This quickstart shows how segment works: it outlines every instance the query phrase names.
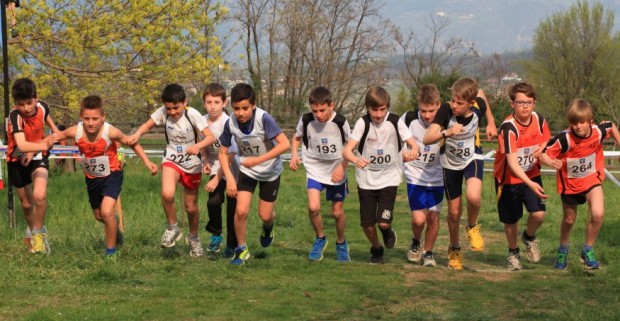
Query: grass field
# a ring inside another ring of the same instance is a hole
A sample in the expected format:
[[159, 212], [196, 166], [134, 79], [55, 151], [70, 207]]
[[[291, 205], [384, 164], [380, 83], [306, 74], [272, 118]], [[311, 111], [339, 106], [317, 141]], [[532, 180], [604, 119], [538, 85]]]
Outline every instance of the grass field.
[[[352, 168], [349, 174], [351, 193], [345, 204], [348, 221], [347, 238], [350, 244], [352, 262], [340, 265], [335, 259], [335, 234], [333, 220], [324, 212], [325, 229], [330, 242], [322, 262], [314, 263], [307, 259], [314, 235], [307, 218], [304, 173], [285, 170], [278, 202], [274, 245], [261, 250], [258, 240], [260, 231], [258, 218], [253, 208], [249, 221], [248, 242], [253, 258], [242, 268], [230, 266], [225, 259], [189, 258], [187, 245], [181, 244], [171, 250], [160, 250], [159, 243], [165, 224], [159, 196], [160, 178], [148, 176], [135, 157], [128, 162], [122, 193], [126, 224], [126, 241], [117, 262], [103, 260], [103, 228], [93, 218], [88, 204], [82, 173], [61, 174], [53, 169], [49, 185], [47, 225], [52, 249], [50, 256], [35, 256], [27, 253], [22, 241], [24, 221], [16, 199], [18, 230], [9, 229], [6, 217], [0, 221], [0, 269], [3, 273], [0, 279], [0, 320], [377, 320], [614, 320], [620, 318], [620, 228], [618, 187], [606, 183], [606, 220], [595, 248], [603, 269], [587, 274], [577, 258], [583, 240], [586, 211], [583, 207], [572, 235], [572, 247], [567, 271], [557, 271], [551, 268], [558, 240], [561, 209], [553, 177], [546, 176], [544, 182], [551, 197], [548, 202], [548, 216], [538, 235], [544, 256], [539, 264], [532, 264], [523, 259], [524, 271], [508, 273], [505, 269], [507, 249], [502, 227], [497, 218], [492, 180], [489, 172], [485, 173], [482, 210], [480, 218], [487, 247], [483, 253], [464, 252], [465, 271], [454, 271], [446, 268], [447, 228], [444, 209], [435, 253], [438, 265], [435, 269], [409, 264], [405, 258], [411, 235], [410, 218], [403, 185], [399, 188], [394, 226], [400, 238], [395, 248], [386, 252], [386, 265], [369, 265], [369, 244], [359, 226], [357, 193]], [[206, 224], [206, 193], [201, 196], [201, 228]], [[6, 190], [1, 194], [0, 207], [6, 208]], [[201, 239], [206, 243], [209, 235], [201, 229]]]

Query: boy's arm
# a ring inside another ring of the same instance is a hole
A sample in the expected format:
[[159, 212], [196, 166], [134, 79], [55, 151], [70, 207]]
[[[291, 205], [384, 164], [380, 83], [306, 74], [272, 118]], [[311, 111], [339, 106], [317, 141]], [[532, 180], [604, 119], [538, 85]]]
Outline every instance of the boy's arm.
[[294, 171], [298, 170], [298, 166], [301, 162], [301, 161], [298, 155], [298, 151], [301, 143], [301, 137], [297, 136], [293, 133], [291, 152], [291, 159], [289, 165], [290, 169]]
[[27, 141], [23, 132], [14, 133], [14, 138], [17, 146], [19, 150], [23, 153], [38, 152], [45, 151], [51, 148], [57, 140], [53, 135], [49, 135], [45, 139], [38, 143], [31, 142]]
[[219, 149], [218, 156], [220, 163], [221, 169], [226, 179], [227, 185], [226, 190], [227, 188], [227, 195], [231, 197], [236, 197], [237, 193], [237, 184], [234, 176], [231, 170], [229, 160], [228, 151], [229, 147], [222, 145]]
[[366, 167], [370, 162], [370, 161], [362, 157], [358, 157], [354, 154], [353, 150], [357, 147], [358, 143], [358, 142], [350, 138], [343, 150], [343, 155], [344, 159], [351, 163], [355, 164], [356, 167], [361, 169]]
[[242, 165], [249, 168], [257, 165], [272, 159], [278, 156], [290, 149], [290, 143], [288, 139], [283, 132], [281, 133], [273, 139], [278, 143], [271, 150], [259, 156], [255, 157], [246, 157], [243, 162]]
[[486, 105], [485, 117], [487, 118], [486, 135], [489, 142], [492, 138], [499, 136], [498, 135], [498, 133], [494, 118], [492, 114], [491, 107], [486, 96], [483, 91], [479, 88], [477, 96], [483, 99]]
[[620, 133], [616, 125], [612, 123], [611, 132], [611, 136], [618, 145], [620, 146]]
[[150, 161], [144, 150], [141, 145], [137, 143], [133, 144], [129, 144], [129, 137], [124, 134], [116, 128], [110, 125], [109, 135], [112, 140], [121, 142], [123, 144], [129, 146], [144, 163], [147, 168], [150, 172], [152, 176], [153, 175], [157, 174], [158, 170], [158, 166]]
[[156, 126], [155, 120], [154, 122], [153, 119], [149, 118], [146, 122], [141, 125], [136, 131], [136, 132], [128, 136], [127, 137], [127, 145], [131, 146], [132, 145], [136, 144], [141, 136], [142, 135], [148, 132], [154, 127]]
[[188, 147], [186, 150], [187, 153], [191, 155], [196, 155], [201, 152], [201, 150], [212, 144], [215, 140], [215, 137], [211, 131], [208, 127], [206, 127], [202, 129], [201, 134], [202, 134], [204, 138], [199, 142], [193, 145]]
[[553, 168], [557, 170], [561, 169], [563, 165], [562, 161], [558, 159], [552, 159], [547, 153], [543, 151], [543, 152], [538, 159], [541, 163]]
[[407, 150], [403, 150], [403, 157], [405, 162], [411, 161], [419, 157], [420, 154], [419, 147], [412, 136], [405, 141], [409, 148]]
[[512, 171], [513, 174], [524, 182], [539, 198], [544, 199], [549, 198], [545, 193], [544, 195], [544, 190], [542, 186], [535, 182], [531, 180], [519, 165], [518, 162], [516, 153], [509, 153], [511, 154], [506, 154], [506, 158], [508, 165]]

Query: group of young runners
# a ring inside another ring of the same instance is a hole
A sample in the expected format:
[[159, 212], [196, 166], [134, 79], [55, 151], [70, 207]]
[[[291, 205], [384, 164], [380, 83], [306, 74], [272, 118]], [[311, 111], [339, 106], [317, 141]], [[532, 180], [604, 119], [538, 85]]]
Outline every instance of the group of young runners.
[[[484, 251], [485, 243], [478, 220], [481, 204], [483, 157], [479, 128], [482, 117], [486, 118], [488, 140], [499, 135], [494, 165], [494, 177], [499, 218], [503, 224], [508, 245], [507, 269], [521, 270], [518, 225], [524, 206], [529, 214], [521, 237], [529, 262], [540, 261], [540, 246], [535, 234], [545, 218], [545, 194], [540, 176], [541, 162], [557, 170], [557, 187], [564, 214], [554, 268], [566, 269], [570, 233], [580, 204], [588, 203], [590, 213], [580, 257], [586, 268], [599, 268], [593, 249], [604, 215], [602, 182], [604, 178], [603, 140], [611, 136], [620, 145], [620, 134], [612, 122], [593, 123], [593, 108], [587, 101], [576, 99], [567, 108], [569, 128], [552, 138], [545, 118], [535, 111], [536, 93], [532, 85], [522, 82], [511, 87], [509, 94], [513, 113], [502, 122], [498, 132], [486, 97], [473, 78], [461, 78], [451, 86], [451, 102], [441, 103], [439, 89], [430, 84], [419, 87], [416, 109], [399, 116], [390, 112], [390, 94], [380, 86], [371, 86], [365, 94], [366, 115], [357, 120], [351, 130], [346, 118], [336, 112], [331, 93], [326, 87], [316, 87], [309, 95], [310, 112], [300, 116], [292, 140], [290, 169], [296, 171], [303, 165], [306, 171], [307, 209], [315, 237], [308, 259], [320, 262], [328, 245], [321, 214], [321, 192], [325, 189], [336, 228], [335, 244], [336, 260], [350, 262], [343, 203], [348, 193], [347, 166], [354, 165], [359, 198], [360, 224], [370, 244], [370, 264], [384, 263], [384, 248], [392, 249], [398, 241], [392, 225], [397, 190], [404, 174], [411, 213], [412, 241], [406, 256], [409, 261], [429, 266], [436, 266], [433, 249], [437, 238], [443, 197], [447, 198], [447, 217], [449, 237], [448, 268], [463, 270], [463, 257], [459, 238], [464, 181], [467, 215], [465, 230], [471, 251]], [[210, 176], [206, 184], [208, 219], [205, 229], [212, 234], [206, 252], [219, 253], [224, 242], [223, 256], [231, 259], [232, 265], [243, 265], [251, 256], [247, 241], [247, 222], [254, 190], [259, 186], [258, 214], [262, 222], [260, 245], [267, 248], [274, 240], [275, 205], [283, 169], [281, 155], [291, 149], [291, 143], [272, 116], [256, 105], [256, 93], [250, 85], [238, 84], [230, 91], [231, 116], [223, 112], [228, 100], [225, 89], [219, 84], [208, 84], [202, 95], [206, 116], [188, 106], [184, 88], [177, 84], [166, 85], [161, 96], [163, 105], [129, 137], [106, 122], [102, 99], [98, 96], [85, 97], [80, 108], [80, 123], [61, 132], [53, 123], [47, 104], [37, 100], [35, 83], [24, 77], [15, 81], [12, 91], [15, 104], [9, 116], [7, 161], [11, 183], [16, 187], [32, 238], [28, 243], [31, 253], [50, 253], [45, 225], [48, 148], [65, 139], [74, 139], [80, 151], [90, 204], [96, 219], [104, 224], [107, 257], [115, 258], [124, 239], [113, 210], [121, 189], [123, 174], [116, 152], [116, 142], [130, 146], [153, 175], [161, 169], [161, 197], [167, 225], [160, 242], [162, 248], [174, 247], [182, 237], [174, 198], [178, 182], [183, 188], [183, 202], [189, 225], [186, 238], [192, 258], [206, 255], [198, 234], [200, 221], [198, 201], [202, 175]], [[137, 140], [155, 126], [165, 127], [166, 150], [160, 167], [151, 162]], [[223, 237], [222, 205], [226, 205], [226, 241]], [[46, 123], [53, 133], [45, 137], [43, 133]]]

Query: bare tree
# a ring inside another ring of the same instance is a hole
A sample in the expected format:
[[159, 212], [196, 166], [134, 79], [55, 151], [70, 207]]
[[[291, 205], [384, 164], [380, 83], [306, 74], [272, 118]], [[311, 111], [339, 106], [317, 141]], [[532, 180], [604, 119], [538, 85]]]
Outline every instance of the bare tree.
[[[308, 92], [315, 86], [321, 85], [331, 88], [338, 111], [357, 116], [360, 105], [356, 95], [362, 95], [369, 85], [385, 83], [386, 78], [384, 72], [384, 61], [379, 58], [392, 50], [389, 40], [390, 23], [379, 16], [379, 2], [375, 0], [265, 0], [257, 1], [241, 0], [237, 9], [239, 12], [235, 15], [239, 21], [246, 46], [248, 71], [255, 87], [267, 98], [261, 101], [268, 104], [273, 114], [280, 118], [296, 119], [306, 105]], [[268, 39], [260, 39], [261, 34], [266, 35]]]
[[480, 56], [473, 43], [467, 42], [459, 38], [451, 38], [444, 41], [444, 34], [450, 24], [450, 20], [446, 17], [429, 14], [429, 18], [426, 22], [425, 26], [428, 33], [424, 35], [419, 35], [411, 31], [405, 33], [399, 28], [395, 26], [392, 30], [392, 35], [397, 45], [403, 53], [403, 66], [401, 76], [403, 81], [408, 88], [416, 88], [423, 84], [423, 80], [433, 80], [446, 75], [451, 75], [460, 74], [464, 68], [473, 62]]

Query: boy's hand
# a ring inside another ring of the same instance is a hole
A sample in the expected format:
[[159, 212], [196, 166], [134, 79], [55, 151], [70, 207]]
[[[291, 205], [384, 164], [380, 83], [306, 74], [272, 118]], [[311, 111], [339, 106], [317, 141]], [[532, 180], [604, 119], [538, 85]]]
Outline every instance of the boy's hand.
[[59, 142], [59, 139], [58, 134], [54, 133], [45, 137], [45, 138], [41, 141], [47, 145], [48, 149], [50, 149], [54, 146], [53, 145]]
[[20, 160], [20, 164], [25, 167], [29, 165], [34, 156], [34, 154], [33, 152], [29, 152], [21, 155]]
[[291, 158], [289, 165], [289, 168], [294, 171], [296, 171], [298, 168], [298, 166], [301, 162], [300, 158], [296, 155], [292, 155]]
[[132, 134], [132, 135], [127, 136], [126, 141], [126, 145], [130, 145], [131, 146], [136, 144], [137, 143], [138, 143], [140, 136], [136, 134]]
[[226, 189], [227, 191], [227, 195], [230, 197], [236, 198], [237, 194], [237, 184], [235, 180], [233, 179], [228, 179], [227, 177], [227, 185]]
[[404, 161], [407, 162], [412, 161], [418, 158], [420, 155], [419, 151], [408, 150], [402, 152], [403, 158]]
[[158, 172], [158, 166], [152, 162], [149, 161], [148, 163], [145, 163], [145, 165], [149, 171], [152, 176], [156, 175]]
[[446, 131], [446, 136], [450, 137], [460, 134], [463, 130], [463, 125], [459, 123], [456, 124], [447, 130]]
[[486, 127], [486, 132], [487, 140], [490, 141], [494, 138], [498, 136], [497, 128], [496, 127], [489, 124]]
[[562, 168], [563, 164], [563, 162], [561, 160], [557, 159], [553, 159], [550, 165], [553, 168], [557, 170], [560, 170]]
[[535, 182], [532, 182], [531, 186], [530, 184], [529, 186], [532, 191], [541, 199], [547, 199], [548, 197], [548, 195], [544, 194], [544, 190], [542, 186]]
[[370, 163], [371, 162], [367, 159], [360, 157], [358, 157], [355, 163], [356, 167], [362, 169], [369, 165]]
[[186, 148], [188, 149], [185, 150], [187, 154], [192, 155], [197, 155], [200, 151], [200, 150], [196, 145], [192, 145]]
[[215, 190], [219, 184], [219, 179], [215, 178], [217, 177], [217, 175], [213, 177], [209, 180], [209, 181], [205, 186], [205, 190], [210, 193], [214, 191], [216, 191]]
[[345, 176], [344, 169], [343, 170], [342, 166], [338, 166], [332, 173], [331, 178], [331, 180], [334, 184], [343, 180]]
[[245, 157], [242, 163], [240, 164], [247, 168], [250, 168], [259, 164], [260, 163], [257, 158], [258, 157]]

